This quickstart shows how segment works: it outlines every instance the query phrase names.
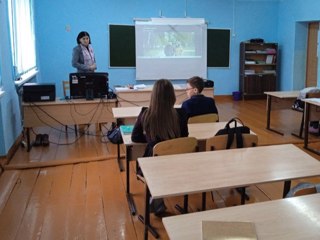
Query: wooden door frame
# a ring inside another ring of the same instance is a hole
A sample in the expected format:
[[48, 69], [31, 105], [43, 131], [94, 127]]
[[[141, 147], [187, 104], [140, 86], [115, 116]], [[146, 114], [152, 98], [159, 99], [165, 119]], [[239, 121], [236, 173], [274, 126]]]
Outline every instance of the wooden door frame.
[[307, 46], [306, 73], [305, 86], [308, 87], [312, 87], [317, 86], [318, 62], [317, 55], [318, 49], [317, 51], [318, 45], [318, 40], [319, 22], [310, 22], [308, 25], [308, 35]]

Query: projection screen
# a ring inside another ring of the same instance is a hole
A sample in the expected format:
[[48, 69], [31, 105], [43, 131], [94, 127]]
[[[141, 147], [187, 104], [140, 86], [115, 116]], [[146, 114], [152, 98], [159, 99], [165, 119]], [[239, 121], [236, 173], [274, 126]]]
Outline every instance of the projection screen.
[[199, 76], [207, 79], [207, 26], [204, 19], [194, 18], [152, 18], [149, 20], [135, 20], [136, 54], [136, 80], [153, 80], [163, 78], [172, 80], [177, 79], [187, 79], [193, 76]]

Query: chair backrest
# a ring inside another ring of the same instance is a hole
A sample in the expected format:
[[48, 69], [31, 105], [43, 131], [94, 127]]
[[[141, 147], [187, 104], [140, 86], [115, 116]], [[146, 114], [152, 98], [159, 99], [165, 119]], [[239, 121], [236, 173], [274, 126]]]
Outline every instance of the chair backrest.
[[[215, 136], [208, 139], [207, 138], [206, 145], [206, 151], [221, 150], [227, 149], [226, 148], [228, 136], [229, 135], [218, 135], [220, 136]], [[254, 134], [242, 134], [243, 140], [243, 146], [244, 148], [249, 147], [253, 147], [257, 146], [258, 142], [258, 136]], [[236, 138], [234, 138], [234, 140], [230, 148], [236, 148], [237, 146], [236, 142]]]
[[189, 118], [188, 121], [188, 123], [203, 123], [218, 122], [219, 120], [218, 114], [216, 113], [209, 113], [211, 114], [206, 114], [194, 116]]
[[193, 137], [180, 137], [182, 138], [177, 138], [164, 141], [157, 143], [153, 148], [153, 154], [154, 156], [158, 156], [174, 154], [189, 153], [198, 151], [197, 150], [197, 139]]
[[70, 86], [69, 81], [67, 81], [63, 80], [62, 83], [64, 97], [67, 97], [68, 95], [67, 91], [70, 91]]
[[311, 194], [317, 193], [317, 190], [315, 186], [311, 187], [303, 188], [301, 189], [296, 191], [293, 196], [299, 196]]

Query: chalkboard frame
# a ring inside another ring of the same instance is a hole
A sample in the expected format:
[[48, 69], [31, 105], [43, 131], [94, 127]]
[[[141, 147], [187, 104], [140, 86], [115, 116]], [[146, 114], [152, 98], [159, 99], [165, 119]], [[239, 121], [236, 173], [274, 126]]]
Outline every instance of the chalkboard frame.
[[[135, 25], [129, 25], [109, 24], [109, 68], [133, 68], [136, 66], [135, 53]], [[207, 67], [230, 67], [230, 37], [231, 29], [207, 29]]]

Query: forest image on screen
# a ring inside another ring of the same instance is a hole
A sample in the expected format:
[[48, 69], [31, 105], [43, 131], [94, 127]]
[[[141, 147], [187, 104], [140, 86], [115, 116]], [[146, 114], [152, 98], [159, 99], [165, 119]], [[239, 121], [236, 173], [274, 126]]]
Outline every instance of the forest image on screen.
[[149, 27], [144, 29], [143, 33], [144, 37], [142, 38], [143, 42], [142, 57], [149, 58], [155, 58], [178, 57], [195, 57], [197, 54], [195, 40], [196, 36], [194, 32], [190, 31], [174, 31], [173, 27], [171, 32], [167, 30], [159, 31], [159, 28], [155, 29], [154, 27]]

